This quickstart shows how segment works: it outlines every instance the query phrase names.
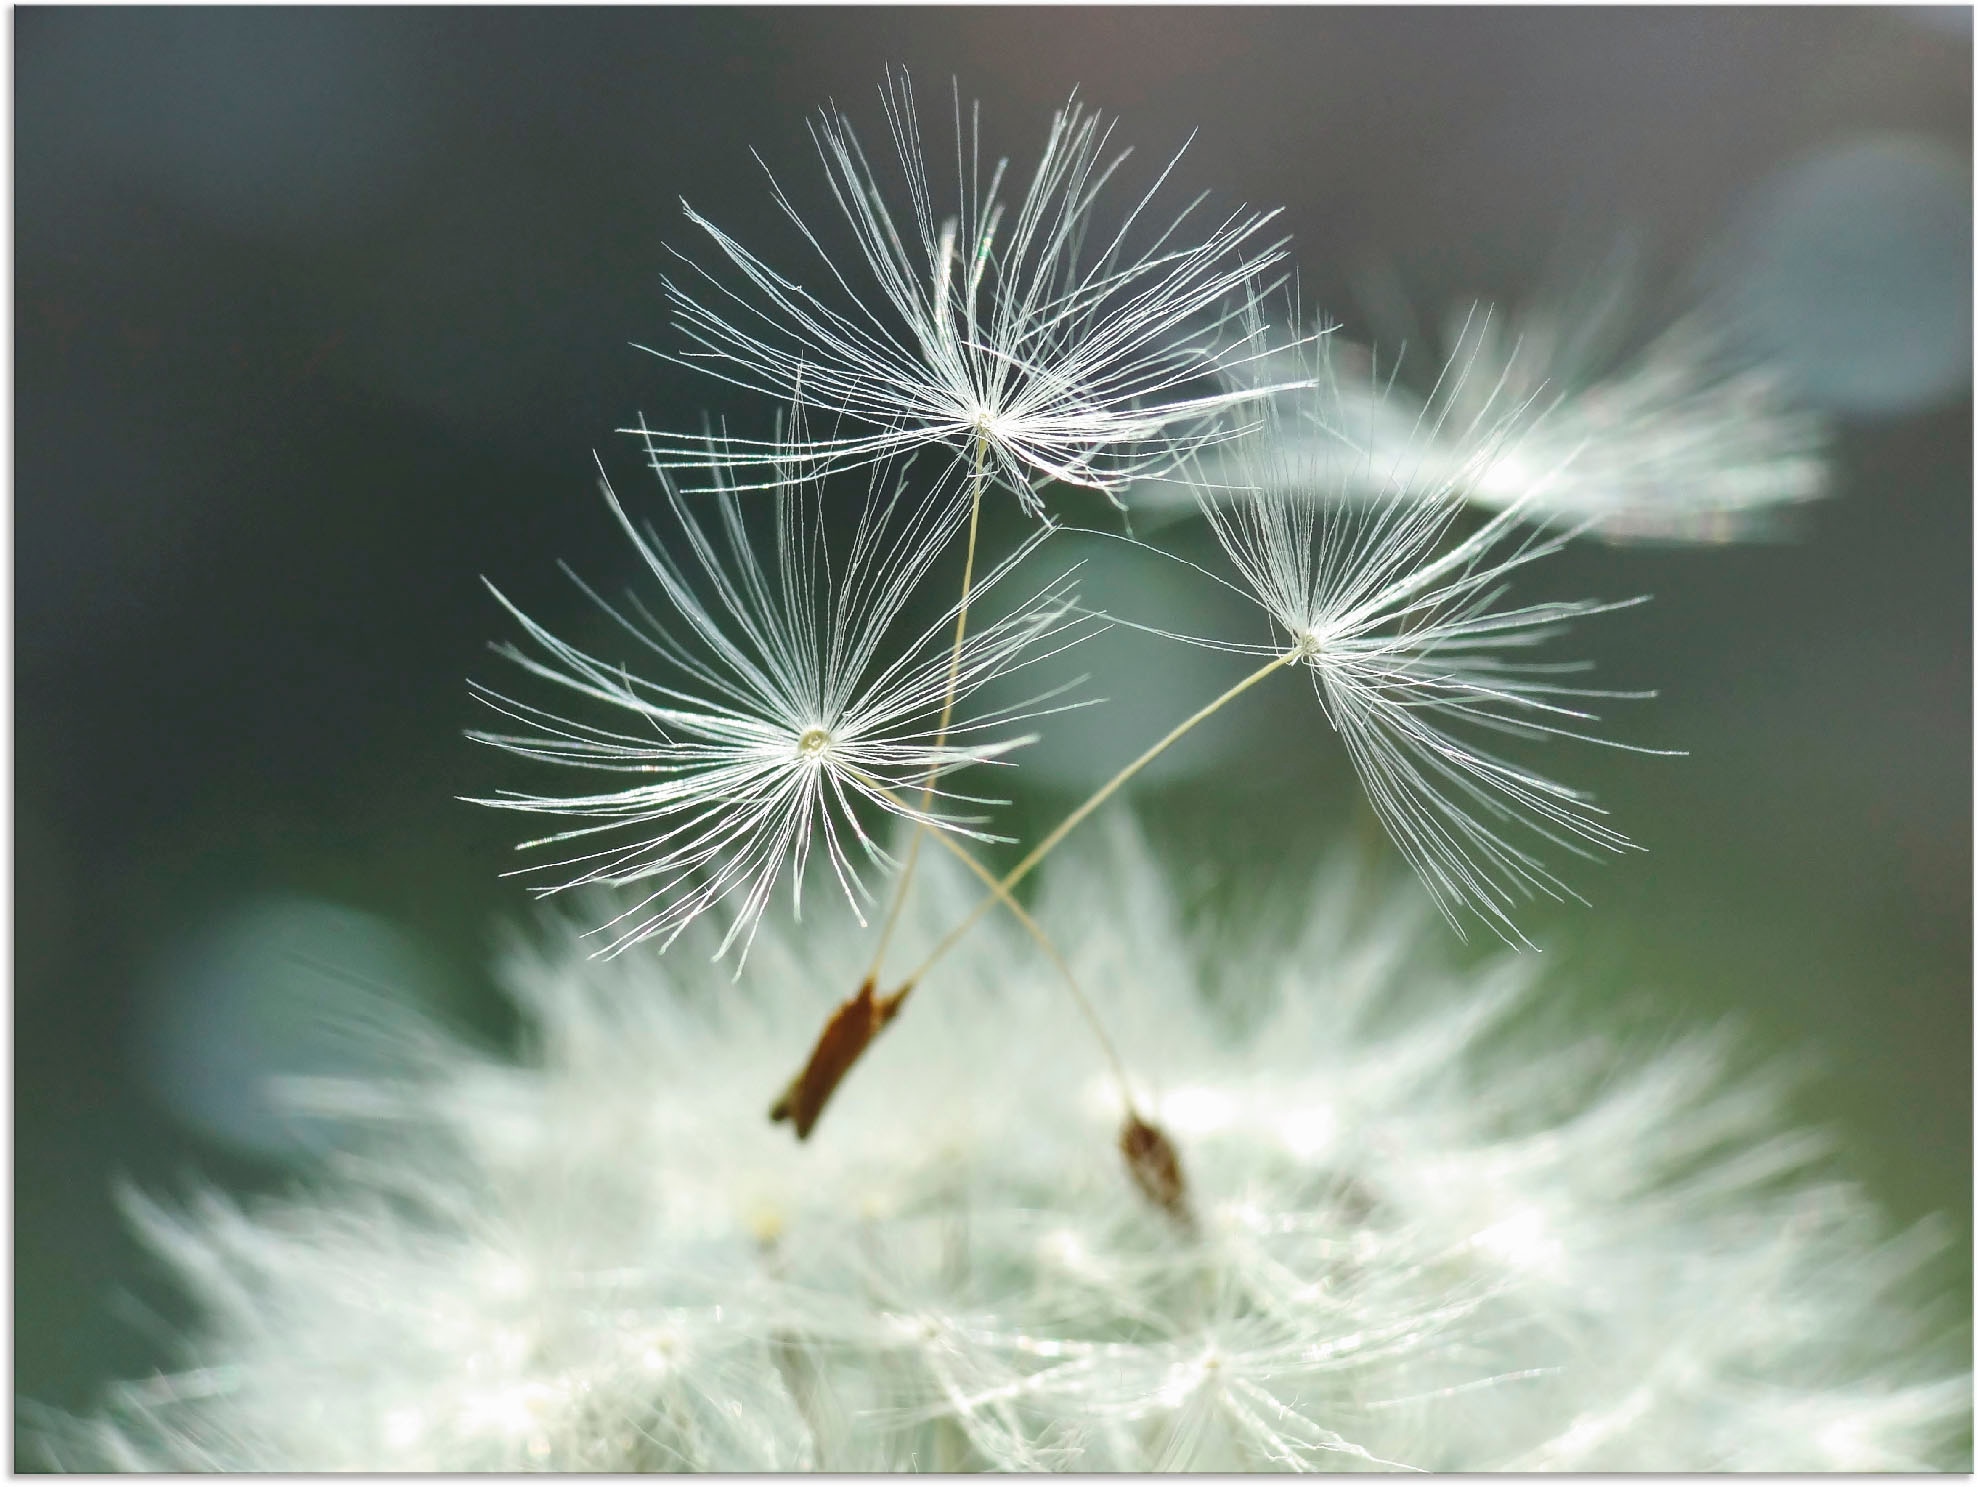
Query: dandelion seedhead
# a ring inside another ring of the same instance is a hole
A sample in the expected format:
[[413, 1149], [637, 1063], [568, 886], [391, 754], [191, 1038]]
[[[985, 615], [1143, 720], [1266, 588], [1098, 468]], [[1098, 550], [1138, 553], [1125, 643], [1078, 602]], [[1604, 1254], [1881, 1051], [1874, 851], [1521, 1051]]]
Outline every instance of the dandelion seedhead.
[[1176, 161], [1123, 214], [1106, 218], [1107, 190], [1127, 153], [1109, 155], [1112, 124], [1073, 101], [1056, 115], [1029, 185], [1012, 202], [1005, 160], [984, 160], [975, 110], [964, 127], [959, 91], [955, 95], [954, 207], [948, 211], [931, 179], [910, 86], [896, 74], [882, 92], [903, 181], [889, 191], [842, 112], [826, 111], [812, 133], [856, 251], [846, 259], [806, 222], [772, 179], [777, 201], [822, 263], [822, 292], [783, 275], [689, 207], [740, 281], [738, 288], [688, 259], [689, 278], [667, 284], [688, 349], [672, 358], [781, 401], [804, 400], [852, 429], [798, 446], [728, 437], [702, 444], [638, 427], [656, 467], [696, 469], [788, 462], [819, 469], [861, 464], [932, 444], [950, 447], [963, 467], [981, 450], [997, 479], [1035, 513], [1038, 482], [1060, 481], [1118, 496], [1130, 482], [1229, 432], [1217, 415], [1268, 394], [1269, 388], [1217, 386], [1215, 377], [1247, 359], [1247, 343], [1228, 344], [1229, 311], [1284, 251], [1256, 240], [1273, 214], [1238, 211], [1206, 226], [1199, 196], [1178, 209], [1155, 205]]
[[[915, 500], [887, 470], [874, 471], [850, 543], [833, 557], [817, 477], [786, 470], [762, 503], [774, 506], [774, 548], [766, 558], [722, 466], [710, 522], [662, 475], [660, 482], [680, 534], [673, 545], [631, 521], [606, 481], [603, 494], [659, 590], [656, 607], [633, 594], [615, 605], [585, 586], [633, 660], [608, 660], [557, 638], [495, 592], [534, 646], [496, 648], [530, 674], [609, 710], [621, 720], [609, 728], [476, 686], [479, 699], [533, 731], [469, 736], [525, 758], [607, 774], [636, 774], [642, 782], [617, 790], [564, 796], [508, 791], [477, 803], [586, 821], [524, 845], [569, 853], [530, 872], [551, 877], [544, 894], [590, 884], [645, 884], [646, 891], [605, 925], [611, 952], [654, 938], [663, 946], [716, 903], [736, 906], [716, 955], [746, 945], [779, 877], [789, 868], [794, 901], [811, 847], [820, 845], [855, 913], [872, 896], [866, 875], [892, 865], [861, 815], [889, 814], [977, 840], [991, 840], [982, 809], [997, 802], [958, 791], [947, 779], [962, 767], [998, 761], [1030, 738], [1016, 730], [1042, 706], [947, 717], [991, 679], [1074, 642], [1091, 624], [1071, 611], [1069, 576], [1048, 584], [969, 636], [956, 657], [943, 645], [954, 611], [919, 629], [907, 614], [917, 589], [956, 531], [960, 513], [953, 500]], [[1035, 537], [977, 583], [977, 594], [998, 588], [1035, 545]]]
[[[800, 1148], [763, 1124], [755, 1093], [789, 1058], [789, 1029], [819, 1011], [818, 989], [855, 972], [864, 947], [835, 932], [766, 930], [738, 988], [692, 960], [586, 959], [563, 931], [509, 957], [504, 976], [533, 1034], [522, 1062], [439, 1045], [423, 1075], [395, 1083], [317, 1083], [293, 1093], [315, 1111], [369, 1128], [344, 1162], [301, 1192], [244, 1209], [208, 1193], [182, 1211], [134, 1198], [137, 1221], [198, 1299], [201, 1319], [177, 1371], [115, 1388], [100, 1416], [44, 1427], [41, 1448], [62, 1468], [178, 1471], [1216, 1469], [1406, 1466], [1438, 1470], [1879, 1471], [1948, 1467], [1971, 1393], [1905, 1292], [1939, 1241], [1929, 1227], [1891, 1239], [1860, 1192], [1830, 1175], [1819, 1139], [1780, 1129], [1776, 1080], [1736, 1075], [1724, 1038], [1690, 1038], [1645, 1057], [1603, 1037], [1562, 1042], [1526, 1014], [1541, 992], [1530, 957], [1456, 973], [1426, 956], [1422, 906], [1335, 873], [1278, 949], [1231, 925], [1185, 930], [1144, 850], [1125, 840], [1048, 882], [1039, 910], [1162, 1091], [1157, 1113], [1190, 1164], [1196, 1225], [1185, 1231], [1148, 1203], [1107, 1155], [1122, 1112], [1029, 942], [995, 922], [944, 966], [939, 994], [895, 1032], [815, 1142]], [[931, 936], [966, 899], [947, 862], [933, 864], [906, 933]]]

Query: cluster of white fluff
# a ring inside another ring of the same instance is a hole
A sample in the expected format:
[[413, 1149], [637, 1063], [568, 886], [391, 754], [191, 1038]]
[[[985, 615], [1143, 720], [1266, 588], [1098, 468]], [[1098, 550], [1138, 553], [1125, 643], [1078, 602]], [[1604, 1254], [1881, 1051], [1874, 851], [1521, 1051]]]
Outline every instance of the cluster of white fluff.
[[[205, 1319], [180, 1372], [116, 1388], [100, 1417], [67, 1423], [44, 1446], [60, 1466], [160, 1470], [1141, 1469], [1400, 1466], [1460, 1470], [1913, 1469], [1936, 1465], [1967, 1417], [1969, 1382], [1931, 1364], [1921, 1320], [1899, 1294], [1934, 1244], [1926, 1232], [1889, 1240], [1858, 1192], [1821, 1174], [1821, 1142], [1778, 1129], [1775, 1082], [1731, 1076], [1721, 1038], [1655, 1049], [1547, 1041], [1519, 1020], [1539, 975], [1530, 957], [1458, 973], [1423, 953], [1443, 936], [1417, 895], [1381, 897], [1344, 872], [1327, 880], [1284, 951], [1186, 930], [1148, 853], [1119, 831], [1105, 854], [1053, 866], [1040, 906], [1187, 1167], [1188, 1223], [1138, 1197], [1115, 1151], [1121, 1098], [1053, 974], [1003, 916], [985, 924], [927, 983], [802, 1146], [764, 1112], [825, 1011], [860, 973], [857, 939], [767, 925], [738, 986], [700, 956], [586, 958], [566, 931], [511, 954], [504, 973], [532, 1032], [517, 1063], [426, 1035], [426, 1075], [399, 1084], [318, 1084], [295, 1093], [361, 1131], [314, 1190], [246, 1210], [210, 1193], [182, 1212], [139, 1202], [141, 1225], [198, 1298]], [[904, 935], [925, 944], [974, 892], [943, 862], [926, 879]]]

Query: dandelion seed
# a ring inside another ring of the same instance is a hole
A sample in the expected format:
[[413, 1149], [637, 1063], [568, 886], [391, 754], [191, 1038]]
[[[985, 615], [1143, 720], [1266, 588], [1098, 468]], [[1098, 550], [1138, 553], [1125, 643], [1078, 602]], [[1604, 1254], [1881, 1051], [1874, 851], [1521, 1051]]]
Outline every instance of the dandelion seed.
[[[827, 544], [818, 479], [789, 471], [776, 483], [774, 556], [759, 556], [736, 492], [719, 466], [717, 476], [716, 521], [704, 525], [665, 476], [661, 483], [691, 559], [678, 562], [652, 531], [635, 526], [605, 482], [605, 497], [661, 593], [659, 615], [634, 596], [617, 606], [585, 587], [644, 665], [657, 661], [673, 680], [654, 680], [558, 639], [499, 595], [535, 649], [497, 648], [528, 673], [612, 710], [626, 721], [610, 728], [475, 686], [476, 697], [535, 732], [472, 732], [470, 738], [540, 762], [649, 778], [623, 790], [560, 796], [508, 790], [478, 803], [591, 822], [522, 845], [579, 849], [527, 873], [554, 878], [541, 894], [592, 884], [651, 884], [646, 893], [604, 927], [609, 953], [655, 937], [664, 945], [717, 903], [736, 907], [716, 955], [747, 944], [779, 877], [788, 869], [796, 901], [810, 851], [819, 846], [856, 914], [873, 897], [867, 874], [893, 866], [863, 818], [882, 812], [987, 842], [985, 800], [942, 783], [963, 766], [996, 762], [1031, 737], [1012, 731], [1048, 709], [1039, 704], [940, 723], [949, 690], [950, 654], [942, 640], [954, 611], [917, 632], [904, 619], [910, 598], [957, 528], [953, 501], [910, 502], [884, 472], [875, 472], [849, 549], [835, 562]], [[1071, 612], [1069, 575], [1045, 587], [969, 637], [955, 666], [954, 697], [963, 703], [990, 680], [1077, 641], [1090, 626]], [[1001, 585], [1035, 546], [1040, 532], [977, 584], [977, 594]]]
[[[1825, 420], [1794, 403], [1786, 376], [1773, 365], [1738, 351], [1721, 314], [1693, 309], [1641, 344], [1633, 273], [1617, 260], [1509, 310], [1473, 305], [1450, 316], [1439, 339], [1396, 338], [1409, 363], [1464, 366], [1466, 376], [1442, 379], [1425, 399], [1401, 385], [1400, 370], [1363, 347], [1333, 342], [1335, 404], [1321, 420], [1293, 393], [1273, 426], [1293, 465], [1327, 465], [1326, 498], [1361, 502], [1386, 499], [1380, 465], [1358, 455], [1367, 442], [1410, 448], [1418, 479], [1454, 480], [1466, 500], [1487, 511], [1517, 508], [1525, 521], [1557, 525], [1612, 542], [1720, 543], [1776, 536], [1792, 511], [1830, 489]], [[1528, 404], [1540, 413], [1488, 463], [1436, 429], [1462, 430], [1497, 418], [1492, 406]], [[1305, 359], [1295, 347], [1237, 369], [1252, 383], [1295, 378]], [[1138, 487], [1134, 500], [1157, 509], [1194, 506], [1184, 486], [1169, 480]], [[1202, 471], [1210, 485], [1240, 483], [1236, 459], [1204, 454]], [[1399, 333], [1408, 317], [1388, 314]]]
[[[1640, 601], [1503, 603], [1512, 575], [1563, 547], [1574, 532], [1531, 528], [1527, 507], [1544, 502], [1550, 474], [1523, 467], [1521, 495], [1466, 536], [1454, 532], [1467, 495], [1497, 462], [1523, 460], [1526, 406], [1504, 398], [1502, 382], [1442, 399], [1470, 410], [1460, 426], [1446, 416], [1391, 448], [1379, 435], [1342, 456], [1339, 445], [1351, 438], [1327, 363], [1319, 359], [1316, 414], [1339, 438], [1319, 451], [1284, 434], [1282, 409], [1232, 449], [1234, 484], [1197, 477], [1198, 503], [1247, 592], [1273, 620], [1279, 638], [1267, 645], [1198, 642], [1303, 667], [1386, 829], [1460, 933], [1456, 909], [1467, 906], [1503, 937], [1522, 942], [1510, 913], [1531, 895], [1579, 897], [1541, 864], [1528, 842], [1534, 837], [1580, 854], [1633, 849], [1587, 795], [1500, 756], [1475, 740], [1478, 733], [1527, 741], [1570, 737], [1624, 747], [1584, 731], [1597, 720], [1588, 702], [1647, 694], [1590, 690], [1567, 681], [1580, 666], [1517, 659], [1579, 619]], [[1380, 493], [1371, 500], [1341, 499], [1343, 477]], [[1459, 384], [1479, 374], [1470, 362], [1457, 362], [1444, 377]], [[1451, 445], [1467, 451], [1457, 463], [1443, 452]]]
[[655, 467], [672, 469], [793, 463], [814, 470], [857, 465], [933, 444], [951, 447], [964, 465], [979, 447], [995, 475], [1032, 513], [1041, 510], [1035, 485], [1056, 480], [1118, 496], [1131, 481], [1229, 433], [1219, 414], [1267, 395], [1271, 388], [1218, 388], [1213, 379], [1250, 355], [1243, 342], [1230, 346], [1231, 305], [1283, 256], [1283, 243], [1253, 244], [1272, 214], [1237, 210], [1211, 226], [1197, 226], [1201, 197], [1176, 210], [1155, 206], [1179, 155], [1114, 225], [1101, 225], [1101, 200], [1127, 153], [1108, 156], [1112, 124], [1073, 101], [1055, 116], [1038, 167], [1013, 209], [1006, 197], [1007, 161], [984, 162], [974, 112], [965, 129], [955, 94], [955, 212], [939, 218], [909, 83], [900, 74], [883, 91], [890, 134], [904, 178], [905, 210], [889, 197], [845, 115], [829, 110], [812, 128], [833, 195], [857, 248], [851, 263], [841, 261], [780, 190], [775, 199], [824, 265], [824, 295], [778, 272], [689, 207], [688, 218], [707, 232], [742, 283], [735, 287], [685, 258], [692, 277], [667, 284], [689, 350], [671, 358], [744, 388], [806, 403], [856, 428], [798, 446], [725, 437], [702, 444], [638, 426]]
[[[1605, 295], [1559, 293], [1506, 314], [1459, 314], [1444, 331], [1448, 359], [1471, 367], [1471, 376], [1444, 384], [1451, 397], [1448, 418], [1456, 426], [1485, 413], [1475, 400], [1482, 389], [1502, 386], [1509, 398], [1532, 401], [1544, 413], [1506, 455], [1478, 472], [1466, 488], [1466, 499], [1493, 510], [1519, 506], [1526, 519], [1571, 526], [1610, 541], [1718, 543], [1773, 535], [1786, 512], [1827, 492], [1824, 420], [1792, 404], [1786, 381], [1773, 367], [1737, 354], [1722, 326], [1707, 311], [1692, 311], [1628, 355], [1618, 352], [1631, 326], [1631, 297], [1622, 279]], [[1537, 484], [1544, 490], [1535, 500], [1524, 494]]]

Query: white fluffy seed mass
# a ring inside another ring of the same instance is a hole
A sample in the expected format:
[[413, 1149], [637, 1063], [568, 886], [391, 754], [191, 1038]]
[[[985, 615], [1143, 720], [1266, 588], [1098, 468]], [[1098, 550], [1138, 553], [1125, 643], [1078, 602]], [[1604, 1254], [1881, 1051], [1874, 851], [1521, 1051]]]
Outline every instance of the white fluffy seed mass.
[[[116, 1387], [98, 1417], [65, 1423], [42, 1445], [62, 1467], [252, 1471], [1341, 1468], [1648, 1470], [1897, 1470], [1944, 1465], [1968, 1419], [1969, 1393], [1903, 1296], [1936, 1243], [1927, 1231], [1890, 1239], [1861, 1195], [1825, 1174], [1818, 1140], [1779, 1130], [1776, 1083], [1732, 1074], [1720, 1038], [1642, 1048], [1550, 1040], [1525, 1025], [1539, 963], [1511, 956], [1479, 972], [1438, 968], [1446, 935], [1412, 890], [1392, 898], [1336, 872], [1268, 953], [1250, 936], [1188, 931], [1147, 853], [1124, 836], [1046, 883], [1041, 907], [1186, 1165], [1192, 1230], [1138, 1197], [1116, 1152], [1122, 1099], [1058, 980], [1014, 927], [991, 920], [935, 971], [849, 1079], [807, 1145], [764, 1117], [825, 1011], [854, 987], [868, 944], [767, 925], [739, 986], [695, 954], [588, 959], [563, 930], [510, 957], [504, 974], [532, 1032], [519, 1062], [430, 1039], [424, 1076], [394, 1085], [321, 1085], [295, 1092], [361, 1126], [342, 1160], [307, 1193], [245, 1210], [212, 1193], [182, 1211], [138, 1203], [140, 1223], [198, 1299], [204, 1319], [178, 1373]], [[971, 885], [930, 872], [907, 936], [925, 943], [973, 899]]]

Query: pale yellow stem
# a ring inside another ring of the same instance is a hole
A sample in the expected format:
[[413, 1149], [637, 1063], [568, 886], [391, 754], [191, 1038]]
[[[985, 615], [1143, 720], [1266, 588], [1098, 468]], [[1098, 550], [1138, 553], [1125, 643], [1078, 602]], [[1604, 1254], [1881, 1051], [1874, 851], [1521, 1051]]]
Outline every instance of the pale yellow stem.
[[[934, 748], [937, 756], [944, 745], [951, 722], [968, 618], [987, 453], [987, 438], [979, 436], [976, 442], [964, 571], [946, 688]], [[898, 925], [916, 866], [925, 825], [917, 819], [912, 829], [905, 860], [865, 979], [876, 983], [887, 950]], [[931, 807], [934, 784], [939, 772], [938, 764], [930, 769], [923, 786], [920, 813], [924, 817]]]
[[936, 945], [902, 984], [905, 989], [917, 985], [932, 966], [954, 946], [999, 901], [1008, 901], [1008, 894], [1078, 825], [1158, 756], [1204, 720], [1281, 667], [1296, 663], [1306, 654], [1302, 648], [1295, 648], [1265, 664], [1185, 719], [1116, 774], [1109, 781], [1072, 812], [996, 883], [996, 892], [985, 898]]

